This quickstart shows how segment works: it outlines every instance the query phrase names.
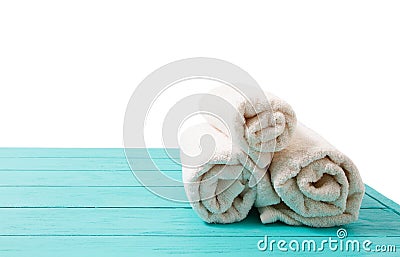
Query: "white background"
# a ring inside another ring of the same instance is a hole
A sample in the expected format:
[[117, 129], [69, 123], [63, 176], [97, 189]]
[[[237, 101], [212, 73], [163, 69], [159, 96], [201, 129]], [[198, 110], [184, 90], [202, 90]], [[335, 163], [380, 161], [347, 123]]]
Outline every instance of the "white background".
[[[147, 75], [158, 67], [178, 59], [201, 56], [220, 58], [236, 64], [249, 72], [265, 88], [291, 103], [301, 121], [318, 132], [353, 159], [358, 166], [365, 182], [400, 204], [399, 167], [400, 125], [398, 111], [400, 107], [399, 95], [400, 75], [400, 1], [278, 1], [271, 2], [259, 1], [243, 2], [231, 1], [170, 1], [143, 1], [136, 3], [129, 1], [1, 1], [0, 9], [0, 147], [122, 147], [122, 130], [125, 107], [135, 87]], [[158, 146], [160, 142], [153, 140], [150, 146]]]

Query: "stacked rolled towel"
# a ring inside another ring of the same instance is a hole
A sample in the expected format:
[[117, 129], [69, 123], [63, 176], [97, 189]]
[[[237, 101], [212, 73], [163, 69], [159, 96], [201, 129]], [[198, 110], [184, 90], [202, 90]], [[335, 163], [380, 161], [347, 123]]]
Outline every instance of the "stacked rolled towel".
[[281, 221], [291, 225], [306, 225], [314, 227], [327, 227], [343, 225], [357, 220], [361, 203], [364, 193], [364, 185], [356, 167], [350, 159], [335, 148], [315, 132], [299, 123], [289, 146], [285, 149], [275, 154], [269, 169], [274, 189], [283, 201], [276, 205], [259, 208], [261, 221], [267, 223]]
[[[296, 116], [291, 107], [285, 102], [271, 94], [267, 94], [268, 100], [263, 96], [252, 95], [249, 99], [234, 92], [220, 88], [211, 93], [220, 97], [231, 104], [234, 110], [222, 113], [224, 124], [213, 118], [207, 117], [208, 123], [197, 126], [189, 139], [181, 142], [187, 149], [199, 147], [193, 138], [198, 138], [200, 134], [208, 134], [214, 138], [214, 150], [210, 158], [196, 160], [193, 166], [183, 164], [192, 162], [187, 160], [187, 156], [181, 152], [183, 179], [186, 193], [193, 208], [204, 221], [211, 223], [231, 223], [239, 221], [245, 218], [252, 206], [260, 207], [273, 205], [279, 203], [280, 199], [272, 188], [270, 177], [267, 168], [271, 161], [272, 152], [283, 149], [288, 144], [296, 126]], [[217, 101], [214, 107], [205, 106], [207, 110], [213, 113], [224, 111]], [[212, 102], [205, 98], [202, 104], [207, 105]]]
[[[206, 153], [210, 152], [194, 140], [188, 137], [184, 142], [186, 151], [190, 151], [197, 148], [202, 148], [202, 153], [199, 159], [194, 161], [186, 160], [187, 156], [181, 154], [182, 162], [187, 164], [182, 167], [184, 185], [186, 194], [193, 208], [204, 221], [211, 223], [231, 223], [240, 221], [246, 217], [253, 205], [260, 206], [265, 206], [279, 203], [280, 199], [274, 191], [271, 184], [269, 174], [267, 174], [266, 169], [259, 168], [243, 151], [235, 146], [230, 138], [211, 126], [204, 124], [199, 124], [190, 130], [192, 137], [207, 135], [213, 137], [214, 143], [207, 142], [207, 148], [212, 144], [212, 152], [210, 156]], [[270, 162], [271, 156], [270, 152], [261, 155], [265, 162]]]
[[[244, 219], [253, 205], [259, 209], [261, 221], [266, 224], [280, 221], [292, 225], [306, 225], [314, 227], [327, 227], [343, 225], [357, 220], [364, 192], [364, 185], [356, 167], [350, 159], [309, 128], [297, 123], [295, 113], [287, 103], [271, 94], [260, 96], [249, 94], [244, 97], [223, 87], [211, 92], [213, 97], [204, 99], [202, 109], [221, 117], [223, 122], [212, 116], [207, 117], [208, 124], [199, 127], [198, 131], [205, 131], [215, 139], [214, 150], [209, 159], [201, 159], [202, 164], [195, 167], [182, 167], [185, 190], [193, 208], [204, 221], [212, 223], [232, 223]], [[233, 109], [223, 107], [215, 97], [227, 100]], [[186, 140], [185, 145], [193, 144], [193, 140]], [[192, 133], [191, 139], [197, 138], [196, 133]]]
[[228, 87], [220, 87], [209, 92], [214, 96], [222, 98], [229, 103], [233, 107], [233, 111], [229, 109], [224, 110], [220, 105], [218, 101], [213, 101], [213, 98], [205, 98], [202, 103], [203, 109], [215, 114], [218, 113], [223, 119], [225, 123], [220, 122], [218, 119], [212, 116], [206, 116], [209, 123], [227, 135], [231, 134], [234, 141], [246, 152], [252, 157], [252, 152], [276, 152], [282, 150], [288, 145], [296, 127], [297, 119], [295, 113], [290, 105], [278, 97], [269, 92], [247, 91], [245, 96]]

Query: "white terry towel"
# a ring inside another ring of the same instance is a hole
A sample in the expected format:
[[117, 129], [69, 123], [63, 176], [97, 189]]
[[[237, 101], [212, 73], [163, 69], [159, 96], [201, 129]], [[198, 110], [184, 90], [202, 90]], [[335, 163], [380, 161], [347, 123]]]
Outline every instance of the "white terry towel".
[[[184, 154], [181, 146], [181, 156], [183, 180], [186, 194], [193, 208], [202, 219], [209, 223], [231, 223], [243, 220], [248, 214], [253, 205], [258, 206], [265, 206], [278, 203], [280, 199], [274, 191], [271, 184], [269, 175], [265, 169], [258, 167], [249, 159], [247, 155], [233, 144], [231, 139], [216, 129], [207, 124], [199, 124], [191, 129], [186, 138], [181, 139], [180, 145], [184, 147], [185, 152], [200, 148], [204, 152], [209, 152], [210, 149], [205, 149], [212, 145], [209, 141], [200, 147], [198, 140], [204, 135], [209, 135], [215, 140], [215, 149], [213, 146], [211, 157], [203, 156], [194, 161]], [[271, 159], [271, 153], [262, 153], [260, 157], [264, 163], [269, 163]]]
[[292, 225], [306, 225], [314, 227], [327, 227], [343, 225], [357, 220], [361, 203], [364, 193], [364, 185], [356, 167], [350, 159], [336, 149], [320, 136], [313, 131], [303, 125], [299, 124], [289, 146], [285, 149], [275, 154], [269, 169], [273, 186], [283, 202], [277, 205], [259, 208], [262, 223], [271, 223], [279, 220]]
[[[241, 149], [249, 154], [249, 155], [258, 166], [265, 166], [261, 163], [252, 155], [257, 152], [273, 152], [280, 151], [288, 145], [296, 127], [297, 121], [295, 113], [289, 104], [272, 94], [256, 90], [249, 90], [242, 94], [232, 88], [226, 86], [222, 86], [211, 91], [210, 93], [211, 97], [205, 97], [200, 104], [201, 108], [209, 112], [220, 116], [225, 123], [220, 122], [218, 119], [212, 116], [207, 116], [207, 119], [210, 124], [220, 130], [227, 135], [231, 135], [235, 142], [237, 142]], [[227, 104], [220, 100], [215, 100], [215, 96], [224, 99]]]

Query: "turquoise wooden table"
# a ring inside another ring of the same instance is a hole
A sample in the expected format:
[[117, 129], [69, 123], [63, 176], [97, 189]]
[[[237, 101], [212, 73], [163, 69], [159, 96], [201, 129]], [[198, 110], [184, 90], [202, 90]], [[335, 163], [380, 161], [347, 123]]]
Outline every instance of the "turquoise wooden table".
[[[305, 247], [295, 252], [289, 248], [288, 252], [303, 256], [309, 256], [314, 250], [311, 241], [316, 242], [317, 246], [324, 245], [319, 256], [366, 256], [400, 256], [400, 207], [368, 186], [362, 205], [359, 221], [341, 228], [318, 229], [305, 227], [293, 227], [278, 223], [263, 226], [254, 210], [244, 222], [229, 225], [207, 224], [199, 219], [187, 203], [172, 202], [154, 195], [139, 183], [132, 174], [125, 158], [123, 149], [59, 149], [29, 148], [0, 148], [0, 256], [109, 256], [266, 256], [288, 254], [284, 251], [277, 248], [263, 250], [266, 238], [269, 244], [271, 240], [296, 241]], [[173, 161], [178, 158], [178, 151], [174, 149], [172, 156], [167, 156], [162, 149], [150, 149], [153, 159], [168, 175], [179, 179], [181, 175], [180, 166]], [[136, 169], [151, 175], [148, 163], [152, 160], [146, 159], [145, 149], [139, 149], [135, 155]], [[330, 239], [338, 241], [338, 249], [330, 249], [322, 241]], [[357, 250], [350, 240], [356, 241], [361, 245], [367, 242], [368, 247]], [[338, 229], [345, 229], [346, 237], [338, 237], [337, 233]], [[150, 187], [164, 187], [160, 181], [155, 181]], [[183, 187], [169, 188], [183, 193]], [[348, 249], [340, 249], [340, 244], [349, 245]]]

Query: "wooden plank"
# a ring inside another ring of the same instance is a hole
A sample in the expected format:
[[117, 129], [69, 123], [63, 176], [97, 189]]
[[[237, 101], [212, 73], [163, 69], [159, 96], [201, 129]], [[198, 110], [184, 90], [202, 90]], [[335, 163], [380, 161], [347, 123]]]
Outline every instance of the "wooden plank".
[[[159, 197], [143, 187], [0, 187], [0, 207], [90, 207], [180, 207], [189, 207], [189, 203], [181, 203], [172, 201]], [[183, 187], [158, 187], [152, 189], [159, 192], [181, 198], [178, 199], [186, 199]]]
[[[275, 248], [273, 251], [259, 251], [257, 248], [258, 241], [262, 239], [264, 235], [258, 235], [255, 237], [243, 237], [239, 235], [230, 238], [220, 237], [215, 237], [211, 235], [206, 237], [184, 237], [152, 236], [113, 236], [109, 237], [95, 236], [74, 237], [68, 236], [48, 237], [44, 236], [36, 237], [0, 237], [0, 245], [2, 245], [1, 257], [11, 257], [34, 256], [48, 257], [95, 256], [97, 257], [106, 256], [130, 257], [135, 256], [192, 256], [196, 257], [215, 256], [224, 256], [228, 257], [243, 256], [286, 256], [290, 254], [297, 256], [310, 256], [313, 252], [282, 252]], [[361, 252], [333, 251], [326, 248], [319, 254], [325, 256], [396, 256], [396, 253], [388, 253], [366, 252], [362, 250]], [[397, 246], [397, 251], [399, 251], [399, 238], [395, 238], [377, 237], [372, 239], [367, 237], [358, 237], [357, 239], [363, 242], [363, 240], [372, 240], [373, 244], [372, 247], [383, 244], [388, 245], [392, 244]], [[305, 237], [314, 240], [321, 246], [321, 241], [328, 238], [309, 237]], [[285, 237], [285, 241], [296, 240], [301, 242], [306, 238], [302, 237], [291, 238]], [[281, 239], [282, 237], [272, 239]]]
[[[86, 207], [175, 207], [189, 207], [189, 203], [179, 203], [162, 198], [154, 194], [144, 187], [100, 187], [62, 187], [0, 187], [0, 207], [77, 207], [81, 208]], [[150, 189], [176, 197], [175, 199], [187, 199], [183, 187], [161, 187], [150, 187]], [[380, 208], [386, 208], [386, 207], [367, 196], [361, 207], [365, 209]]]
[[370, 196], [372, 199], [380, 204], [384, 205], [386, 207], [391, 209], [395, 212], [400, 215], [400, 205], [388, 198], [384, 196], [377, 191], [367, 185], [365, 185], [366, 189], [366, 194]]
[[[125, 153], [123, 148], [15, 148], [11, 147], [9, 148], [0, 148], [0, 158], [55, 158], [59, 157], [78, 158], [118, 158], [125, 159]], [[162, 148], [138, 148], [134, 149], [130, 149], [131, 153], [138, 158], [147, 158], [149, 152], [152, 158], [174, 158], [172, 159], [179, 158], [179, 149], [173, 148], [164, 149]]]
[[362, 204], [361, 207], [363, 209], [382, 208], [386, 208], [385, 206], [378, 202], [369, 195], [367, 194], [365, 194], [363, 198]]
[[[304, 226], [296, 227], [285, 225], [279, 223], [264, 225], [259, 220], [258, 212], [254, 210], [244, 222], [229, 224], [207, 224], [201, 220], [197, 216], [191, 209], [177, 208], [130, 208], [76, 208], [58, 209], [52, 208], [48, 209], [36, 208], [0, 208], [0, 220], [7, 221], [0, 223], [0, 236], [11, 235], [69, 235], [73, 236], [82, 235], [159, 235], [182, 236], [227, 236], [231, 237], [237, 235], [251, 237], [267, 234], [271, 236], [302, 236], [306, 235], [319, 236], [334, 236], [338, 228], [312, 228]], [[343, 226], [349, 235], [374, 237], [379, 236], [400, 236], [400, 228], [398, 224], [398, 215], [387, 209], [363, 209], [357, 222]]]
[[[112, 187], [143, 186], [134, 176], [131, 171], [39, 171], [0, 171], [0, 187], [86, 187], [99, 187], [114, 186]], [[375, 194], [370, 187], [367, 187], [367, 192], [363, 200], [362, 208], [386, 208], [385, 206], [369, 195], [371, 194]], [[151, 183], [146, 186], [164, 186], [167, 184], [165, 181], [157, 179], [149, 179], [155, 177], [154, 171], [139, 171], [135, 173], [141, 178], [144, 178]], [[182, 176], [180, 171], [174, 172], [166, 172], [167, 176], [179, 181], [175, 186], [181, 186]]]
[[[147, 186], [162, 186], [167, 184], [164, 180], [158, 179], [149, 179], [151, 178], [155, 178], [158, 173], [154, 171], [136, 171], [135, 175], [130, 171], [56, 171], [53, 170], [49, 171], [0, 171], [0, 187], [21, 186], [31, 187], [32, 186], [72, 186], [70, 187], [79, 186], [141, 186], [142, 184], [137, 180], [135, 176], [150, 182]], [[171, 171], [166, 171], [165, 175], [178, 181], [182, 181], [182, 175], [180, 171], [175, 172]]]
[[[0, 158], [0, 170], [29, 170], [33, 171], [62, 170], [85, 170], [89, 171], [94, 170], [131, 170], [126, 160], [119, 158], [84, 158], [80, 157], [74, 158], [62, 157], [47, 158]], [[134, 169], [137, 170], [181, 170], [181, 165], [176, 160], [170, 159], [156, 159], [152, 160], [148, 159], [138, 159], [133, 161]]]

